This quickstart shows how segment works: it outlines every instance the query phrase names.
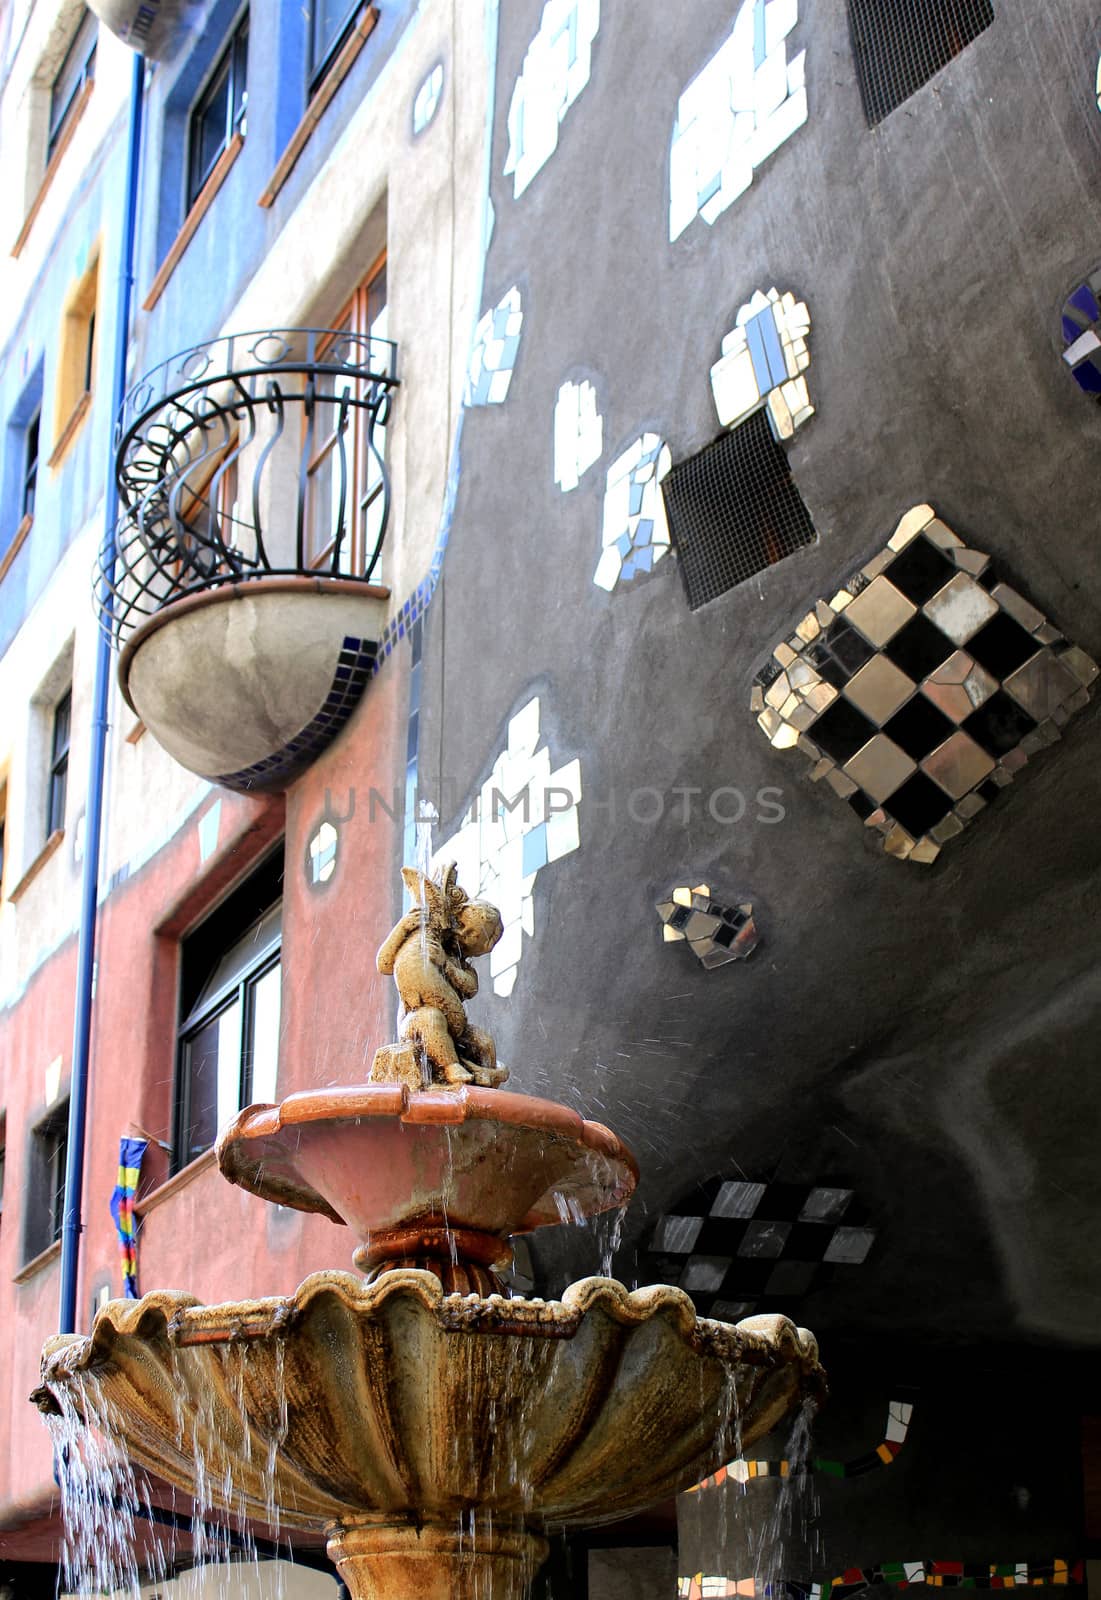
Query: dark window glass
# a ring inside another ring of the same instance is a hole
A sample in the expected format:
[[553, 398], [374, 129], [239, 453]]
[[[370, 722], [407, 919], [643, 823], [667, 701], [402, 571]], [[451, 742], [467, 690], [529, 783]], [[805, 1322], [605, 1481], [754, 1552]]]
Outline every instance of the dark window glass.
[[24, 468], [21, 505], [22, 516], [32, 516], [34, 509], [39, 453], [39, 442], [41, 414], [38, 410], [27, 427], [25, 436], [24, 459]]
[[85, 393], [91, 393], [93, 385], [96, 319], [94, 309], [88, 317], [84, 358], [84, 375], [83, 388]]
[[275, 1098], [280, 1010], [280, 961], [282, 852], [270, 859], [184, 942], [182, 954], [181, 1014], [176, 1100], [176, 1129], [173, 1158], [176, 1171], [211, 1147], [221, 1126], [244, 1105]]
[[190, 125], [187, 203], [190, 210], [223, 152], [243, 123], [247, 106], [248, 14], [236, 29], [211, 78], [191, 113]]
[[87, 10], [51, 86], [49, 127], [47, 154], [52, 155], [73, 111], [82, 89], [94, 76], [98, 25], [94, 16]]
[[876, 125], [919, 89], [995, 20], [991, 0], [849, 0], [849, 18], [864, 109], [869, 125]]
[[354, 0], [350, 6], [347, 0], [313, 0], [310, 12], [310, 93], [315, 90], [350, 31], [359, 7], [360, 0]]
[[72, 696], [70, 688], [58, 703], [54, 713], [48, 799], [47, 836], [64, 826], [70, 741]]
[[25, 1198], [24, 1239], [24, 1258], [30, 1260], [61, 1237], [64, 1215], [65, 1185], [67, 1165], [68, 1123], [68, 1102], [65, 1102], [34, 1128], [30, 1138], [28, 1176]]

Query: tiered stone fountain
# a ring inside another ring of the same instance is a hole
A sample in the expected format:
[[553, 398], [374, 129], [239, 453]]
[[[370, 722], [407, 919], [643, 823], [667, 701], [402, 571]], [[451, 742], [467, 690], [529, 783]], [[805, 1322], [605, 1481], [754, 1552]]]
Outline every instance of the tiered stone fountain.
[[[714, 1470], [739, 1442], [745, 1449], [823, 1385], [814, 1338], [781, 1316], [751, 1318], [734, 1326], [697, 1318], [687, 1294], [664, 1285], [634, 1291], [599, 1276], [571, 1284], [560, 1301], [508, 1297], [498, 1275], [510, 1260], [509, 1236], [623, 1206], [638, 1181], [635, 1159], [612, 1131], [552, 1102], [503, 1091], [492, 1040], [467, 1022], [463, 1005], [478, 989], [470, 958], [487, 952], [501, 934], [497, 911], [464, 895], [450, 868], [440, 882], [406, 871], [416, 902], [379, 951], [379, 970], [393, 972], [402, 1002], [401, 1041], [378, 1050], [368, 1085], [306, 1093], [243, 1111], [219, 1139], [218, 1156], [225, 1177], [269, 1201], [323, 1214], [354, 1229], [359, 1276], [335, 1270], [312, 1274], [292, 1296], [208, 1307], [168, 1289], [104, 1307], [88, 1337], [65, 1336], [47, 1343], [36, 1402], [46, 1412], [80, 1405], [90, 1385], [119, 1421], [134, 1462], [189, 1493], [201, 1459], [208, 1485], [233, 1482], [233, 1509], [292, 1528], [325, 1530], [331, 1556], [355, 1600], [520, 1600], [546, 1552], [546, 1531], [613, 1521], [644, 1509]], [[245, 1379], [229, 1382], [230, 1349]]]

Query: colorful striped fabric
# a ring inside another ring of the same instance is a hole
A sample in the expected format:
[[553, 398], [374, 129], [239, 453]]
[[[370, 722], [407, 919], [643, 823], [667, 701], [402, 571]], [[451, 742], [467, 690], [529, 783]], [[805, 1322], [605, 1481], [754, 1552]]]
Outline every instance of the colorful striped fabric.
[[110, 1209], [119, 1238], [122, 1257], [123, 1292], [125, 1298], [138, 1298], [136, 1221], [134, 1213], [134, 1201], [147, 1141], [139, 1138], [123, 1137], [120, 1141], [119, 1165], [117, 1182], [110, 1201]]

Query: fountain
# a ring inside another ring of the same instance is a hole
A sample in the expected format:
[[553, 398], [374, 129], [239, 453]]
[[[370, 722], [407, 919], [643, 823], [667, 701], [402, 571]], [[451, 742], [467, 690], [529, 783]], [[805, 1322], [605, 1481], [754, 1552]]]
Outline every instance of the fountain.
[[569, 1220], [582, 1221], [625, 1205], [638, 1181], [635, 1159], [613, 1132], [559, 1104], [506, 1091], [491, 1036], [468, 1023], [464, 1006], [479, 987], [471, 962], [501, 937], [497, 910], [464, 894], [451, 867], [437, 879], [407, 868], [404, 875], [414, 903], [378, 952], [379, 971], [393, 973], [401, 1001], [400, 1040], [377, 1050], [368, 1084], [294, 1094], [279, 1104], [247, 1107], [221, 1135], [217, 1153], [223, 1175], [265, 1200], [325, 1215], [356, 1233], [358, 1270], [314, 1272], [293, 1295], [209, 1307], [170, 1289], [105, 1306], [88, 1336], [58, 1336], [43, 1349], [42, 1383], [32, 1398], [46, 1414], [74, 1413], [90, 1427], [109, 1411], [135, 1464], [191, 1494], [199, 1462], [214, 1503], [290, 1529], [325, 1530], [329, 1552], [354, 1600], [520, 1600], [547, 1551], [546, 1532], [609, 1522], [639, 1512], [696, 1481], [771, 1429], [824, 1386], [814, 1338], [781, 1316], [755, 1317], [733, 1326], [697, 1317], [686, 1293], [665, 1285], [633, 1291], [600, 1276], [573, 1283], [558, 1302], [508, 1296], [501, 1275], [511, 1258], [509, 1236]]

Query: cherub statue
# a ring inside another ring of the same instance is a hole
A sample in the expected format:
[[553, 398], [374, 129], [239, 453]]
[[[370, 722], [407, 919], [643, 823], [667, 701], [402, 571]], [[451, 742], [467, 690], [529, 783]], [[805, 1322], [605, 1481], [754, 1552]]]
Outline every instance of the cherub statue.
[[495, 1044], [490, 1034], [469, 1024], [463, 1004], [478, 992], [478, 979], [469, 960], [489, 952], [501, 937], [502, 925], [498, 910], [487, 903], [471, 899], [456, 882], [457, 868], [451, 863], [436, 881], [413, 868], [403, 868], [403, 879], [414, 902], [378, 950], [376, 962], [379, 973], [393, 975], [400, 999], [400, 1044], [385, 1045], [376, 1052], [371, 1073], [371, 1082], [404, 1082], [417, 1090], [432, 1082], [455, 1086], [471, 1083], [487, 1087], [499, 1086], [508, 1076], [507, 1069], [497, 1066]]

